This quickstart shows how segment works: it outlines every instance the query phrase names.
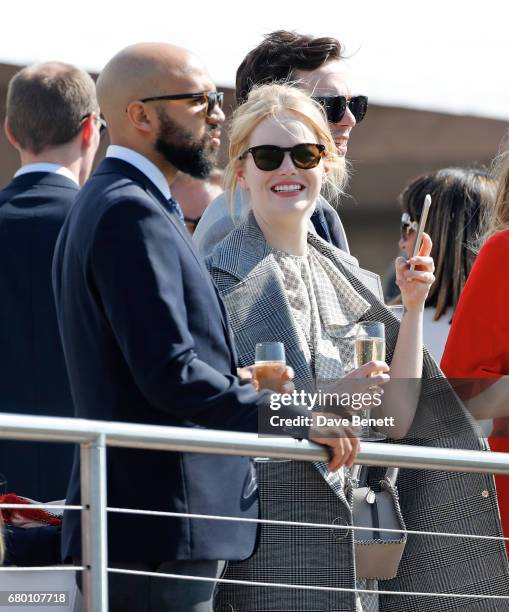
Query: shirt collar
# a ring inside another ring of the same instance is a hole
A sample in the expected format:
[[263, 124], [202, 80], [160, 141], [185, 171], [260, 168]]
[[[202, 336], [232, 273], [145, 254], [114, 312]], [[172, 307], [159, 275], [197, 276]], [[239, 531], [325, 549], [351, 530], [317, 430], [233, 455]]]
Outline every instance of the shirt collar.
[[110, 145], [106, 152], [106, 157], [119, 159], [132, 165], [145, 175], [159, 190], [167, 200], [171, 197], [171, 192], [166, 178], [157, 166], [147, 158], [139, 153], [129, 148], [118, 145]]
[[23, 166], [13, 175], [16, 178], [25, 174], [37, 172], [58, 174], [66, 177], [73, 181], [78, 187], [80, 186], [78, 181], [74, 174], [66, 167], [58, 164], [41, 162], [30, 163]]

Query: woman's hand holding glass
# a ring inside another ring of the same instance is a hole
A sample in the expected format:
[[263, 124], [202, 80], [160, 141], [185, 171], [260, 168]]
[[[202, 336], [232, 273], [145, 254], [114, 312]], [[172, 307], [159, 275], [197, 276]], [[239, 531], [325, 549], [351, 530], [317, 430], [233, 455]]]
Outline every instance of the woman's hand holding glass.
[[434, 273], [435, 268], [433, 260], [430, 256], [432, 245], [431, 239], [428, 234], [424, 233], [421, 247], [418, 255], [407, 260], [403, 256], [396, 259], [396, 283], [400, 290], [403, 304], [407, 311], [418, 310], [422, 310], [431, 286], [435, 280]]
[[[345, 465], [351, 469], [360, 448], [360, 441], [353, 429], [348, 427], [334, 426], [310, 427], [310, 440], [327, 447], [331, 455], [328, 467], [330, 471], [334, 471]], [[344, 377], [337, 381], [320, 386], [321, 393], [337, 394], [346, 393], [372, 394], [380, 391], [380, 387], [390, 381], [389, 367], [385, 362], [374, 360], [352, 370]], [[330, 406], [330, 414], [325, 406], [322, 412], [313, 414], [321, 414], [333, 418], [338, 416], [338, 405]], [[348, 411], [348, 417], [353, 413]]]
[[359, 393], [368, 392], [389, 382], [390, 378], [388, 373], [390, 369], [388, 365], [384, 361], [372, 360], [363, 365], [351, 370], [342, 378], [336, 381], [321, 386], [322, 393], [336, 393], [341, 394], [342, 392], [355, 393]]

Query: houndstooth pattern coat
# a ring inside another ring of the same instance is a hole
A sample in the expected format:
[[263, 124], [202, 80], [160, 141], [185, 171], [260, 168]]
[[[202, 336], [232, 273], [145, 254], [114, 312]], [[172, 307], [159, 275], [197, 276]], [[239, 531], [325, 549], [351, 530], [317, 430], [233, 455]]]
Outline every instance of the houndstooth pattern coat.
[[[252, 364], [255, 343], [276, 340], [284, 342], [288, 361], [300, 378], [309, 376], [285, 295], [279, 269], [252, 214], [246, 221], [225, 238], [207, 259], [207, 265], [227, 308], [241, 366]], [[379, 589], [411, 592], [509, 595], [509, 570], [503, 542], [428, 536], [409, 536], [397, 578], [380, 582]], [[401, 469], [398, 481], [402, 510], [408, 530], [500, 536], [501, 530], [493, 478], [489, 475]], [[396, 443], [458, 449], [487, 450], [475, 425], [428, 352], [424, 350], [423, 380], [416, 417], [407, 438]], [[309, 242], [335, 263], [357, 292], [370, 303], [370, 308], [361, 319], [382, 321], [386, 328], [387, 362], [391, 361], [399, 329], [399, 322], [377, 297], [358, 279], [359, 275], [376, 291], [372, 276], [366, 276], [343, 259], [341, 252], [313, 234], [308, 235]], [[384, 612], [500, 612], [509, 609], [509, 601], [440, 598], [440, 597], [386, 595], [380, 597], [380, 610]], [[262, 594], [259, 608], [243, 602], [240, 606], [219, 608], [226, 611], [269, 610], [355, 611], [352, 598], [347, 595], [328, 601], [284, 589], [257, 588], [257, 592], [272, 591], [272, 599]], [[351, 534], [337, 543], [340, 551], [334, 551], [334, 546], [324, 547], [324, 553], [337, 564], [338, 586], [354, 587], [352, 540]], [[284, 528], [272, 528], [270, 538], [289, 555], [293, 554], [298, 539], [307, 536], [296, 532], [290, 537]], [[301, 569], [296, 581], [303, 584], [322, 584], [315, 560], [310, 559]], [[337, 507], [319, 509], [316, 522], [333, 522], [332, 513], [338, 521], [350, 520], [346, 506], [342, 510]], [[270, 559], [256, 559], [255, 569], [261, 571], [258, 580], [277, 582], [286, 577], [263, 569], [270, 568]], [[266, 491], [261, 490], [262, 512], [264, 495], [277, 496], [277, 491], [284, 491], [284, 482], [269, 482]], [[295, 510], [284, 520], [298, 520], [299, 504], [294, 504]], [[236, 571], [234, 578], [246, 577], [242, 571]], [[261, 528], [261, 538], [268, 534]]]

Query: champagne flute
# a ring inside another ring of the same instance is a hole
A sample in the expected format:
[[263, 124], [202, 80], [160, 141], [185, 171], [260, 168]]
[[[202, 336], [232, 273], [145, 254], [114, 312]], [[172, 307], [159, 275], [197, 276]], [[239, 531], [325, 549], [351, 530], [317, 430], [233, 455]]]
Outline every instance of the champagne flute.
[[[358, 323], [355, 341], [354, 361], [357, 368], [373, 360], [380, 361], [385, 361], [385, 353], [386, 349], [385, 340], [385, 327], [382, 322], [372, 321], [366, 321]], [[383, 440], [387, 437], [379, 432], [374, 430], [368, 425], [362, 425], [360, 429], [360, 439], [366, 441], [376, 441]], [[360, 410], [360, 417], [364, 419], [369, 419], [371, 414], [371, 408], [365, 408]]]
[[286, 362], [284, 344], [281, 342], [264, 342], [256, 344], [255, 351], [255, 362], [254, 377], [258, 383], [259, 389], [270, 389], [278, 393], [284, 393], [283, 386], [286, 381], [283, 377], [284, 369]]

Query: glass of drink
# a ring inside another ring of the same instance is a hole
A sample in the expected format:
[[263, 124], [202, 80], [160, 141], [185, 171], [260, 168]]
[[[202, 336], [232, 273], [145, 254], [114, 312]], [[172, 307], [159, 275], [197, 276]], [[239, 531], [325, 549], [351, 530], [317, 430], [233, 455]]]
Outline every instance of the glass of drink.
[[[367, 321], [358, 323], [355, 341], [354, 361], [357, 368], [373, 360], [380, 361], [385, 361], [385, 327], [382, 322], [372, 321]], [[360, 439], [366, 441], [374, 441], [383, 440], [387, 437], [379, 432], [374, 430], [368, 425], [362, 425], [360, 429]], [[371, 408], [364, 408], [359, 411], [361, 419], [369, 419], [371, 414]], [[376, 376], [376, 373], [371, 374]]]
[[265, 342], [261, 343], [257, 343], [255, 349], [255, 366], [254, 377], [258, 383], [259, 389], [269, 389], [280, 394], [284, 392], [283, 385], [288, 381], [283, 378], [284, 367], [286, 363], [284, 345], [282, 342]]

